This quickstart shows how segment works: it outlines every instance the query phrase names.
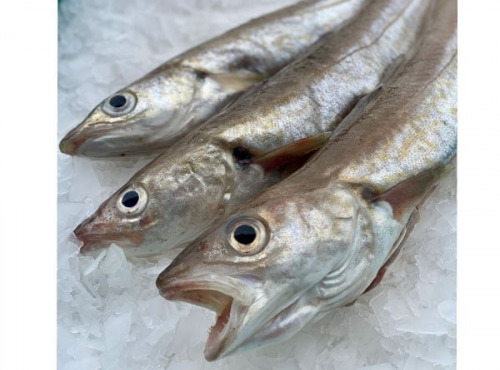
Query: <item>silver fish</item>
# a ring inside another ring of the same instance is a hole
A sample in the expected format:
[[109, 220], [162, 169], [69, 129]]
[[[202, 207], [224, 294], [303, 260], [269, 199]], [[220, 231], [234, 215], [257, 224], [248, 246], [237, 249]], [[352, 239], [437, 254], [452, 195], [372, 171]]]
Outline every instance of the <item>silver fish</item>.
[[211, 360], [289, 338], [309, 322], [320, 318], [333, 309], [353, 302], [378, 279], [413, 224], [416, 208], [429, 192], [456, 151], [456, 4], [454, 0], [441, 0], [416, 55], [379, 89], [361, 102], [351, 115], [343, 121], [325, 148], [299, 171], [247, 204], [219, 227], [183, 251], [158, 278], [157, 285], [163, 297], [170, 300], [180, 300], [210, 308], [218, 313], [216, 323], [211, 329], [205, 349], [205, 358]]
[[126, 248], [129, 254], [145, 255], [180, 246], [195, 239], [218, 220], [252, 197], [278, 181], [280, 172], [272, 170], [289, 157], [300, 156], [325, 143], [325, 132], [333, 130], [359, 98], [375, 88], [389, 66], [410, 50], [418, 38], [420, 28], [432, 0], [378, 0], [370, 3], [355, 21], [338, 32], [324, 37], [301, 59], [288, 66], [252, 93], [245, 96], [171, 148], [132, 177], [127, 184], [110, 197], [95, 213], [75, 230], [76, 236], [84, 242], [82, 252], [109, 245], [113, 241]]
[[367, 0], [317, 0], [302, 2], [253, 20], [200, 45], [170, 60], [145, 76], [120, 90], [104, 100], [75, 128], [62, 139], [59, 149], [65, 154], [104, 157], [149, 153], [165, 148], [213, 115], [233, 100], [242, 92], [275, 73], [290, 62], [327, 32], [338, 29], [348, 20], [357, 14]]

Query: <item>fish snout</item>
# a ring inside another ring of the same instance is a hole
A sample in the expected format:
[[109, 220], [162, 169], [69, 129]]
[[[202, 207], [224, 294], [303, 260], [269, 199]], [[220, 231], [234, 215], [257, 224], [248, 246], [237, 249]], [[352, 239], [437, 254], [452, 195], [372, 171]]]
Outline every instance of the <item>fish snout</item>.
[[180, 285], [176, 282], [182, 282], [182, 277], [189, 269], [187, 266], [176, 264], [174, 260], [165, 270], [161, 272], [156, 281], [156, 285], [159, 291], [161, 296], [168, 300], [169, 300], [180, 290], [173, 287]]
[[96, 238], [96, 231], [94, 230], [93, 223], [94, 217], [90, 217], [83, 222], [75, 228], [73, 232], [77, 239], [83, 242], [83, 244], [80, 249], [80, 253], [85, 254], [99, 248], [99, 244], [104, 244]]
[[78, 150], [85, 139], [77, 134], [76, 135], [74, 130], [72, 130], [62, 139], [59, 145], [59, 148], [62, 153], [73, 156], [78, 154]]
[[80, 249], [80, 253], [86, 254], [95, 250], [105, 248], [114, 243], [124, 248], [131, 248], [139, 246], [144, 240], [144, 233], [139, 231], [131, 232], [121, 229], [115, 225], [111, 225], [104, 223], [97, 222], [97, 216], [95, 215], [90, 217], [83, 222], [74, 230], [74, 234], [83, 244]]
[[65, 154], [73, 156], [74, 155], [76, 155], [76, 152], [77, 146], [74, 141], [68, 140], [66, 137], [60, 142], [59, 147], [60, 151]]
[[[94, 146], [95, 140], [104, 136], [113, 126], [113, 124], [104, 120], [97, 120], [85, 121], [70, 131], [64, 136], [59, 145], [60, 152], [70, 155], [79, 155], [81, 154], [88, 155], [87, 151], [89, 150], [88, 146]], [[96, 153], [91, 153], [91, 156], [95, 156], [100, 157], [98, 148]]]
[[156, 285], [162, 297], [168, 300], [170, 300], [179, 295], [180, 291], [191, 288], [193, 284], [196, 285], [205, 285], [210, 274], [199, 264], [199, 261], [195, 255], [197, 244], [194, 244], [184, 249], [170, 264], [167, 268], [160, 273], [156, 281]]

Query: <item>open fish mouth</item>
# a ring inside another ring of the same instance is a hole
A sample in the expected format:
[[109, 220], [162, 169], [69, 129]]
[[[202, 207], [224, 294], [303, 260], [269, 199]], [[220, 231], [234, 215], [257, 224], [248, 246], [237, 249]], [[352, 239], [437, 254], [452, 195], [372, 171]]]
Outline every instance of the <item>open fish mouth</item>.
[[245, 307], [236, 298], [237, 294], [231, 293], [227, 287], [220, 286], [219, 284], [211, 284], [207, 282], [201, 282], [193, 283], [185, 282], [174, 285], [164, 285], [159, 278], [157, 284], [161, 294], [165, 299], [175, 301], [181, 301], [210, 309], [216, 313], [216, 322], [210, 329], [204, 352], [205, 358], [209, 361], [213, 361], [224, 355], [229, 345], [233, 342], [239, 332], [238, 327], [241, 318], [240, 314]]

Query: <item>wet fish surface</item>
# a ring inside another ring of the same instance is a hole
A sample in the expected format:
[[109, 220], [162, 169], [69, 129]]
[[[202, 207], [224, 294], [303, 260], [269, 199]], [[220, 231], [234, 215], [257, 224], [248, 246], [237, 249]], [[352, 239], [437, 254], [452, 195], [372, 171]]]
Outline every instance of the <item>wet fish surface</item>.
[[316, 0], [302, 2], [253, 20], [202, 44], [170, 60], [145, 76], [120, 90], [103, 101], [75, 128], [62, 139], [59, 149], [65, 154], [95, 157], [108, 157], [152, 153], [170, 145], [186, 133], [216, 113], [250, 87], [272, 75], [289, 63], [326, 33], [342, 27], [345, 22], [356, 15], [367, 0]]
[[324, 144], [325, 132], [332, 131], [361, 97], [375, 88], [389, 68], [411, 49], [419, 36], [422, 24], [434, 1], [420, 0], [381, 0], [371, 2], [354, 21], [338, 32], [327, 35], [317, 42], [308, 54], [285, 68], [254, 91], [246, 95], [197, 130], [186, 137], [136, 174], [120, 189], [100, 206], [98, 210], [75, 230], [75, 235], [84, 242], [82, 252], [104, 247], [114, 242], [126, 248], [126, 253], [141, 256], [160, 252], [183, 245], [194, 240], [227, 214], [252, 197], [278, 181], [283, 176], [282, 169], [278, 167], [286, 158], [308, 153], [310, 149]]
[[290, 338], [309, 322], [319, 319], [334, 308], [353, 303], [360, 295], [379, 281], [387, 263], [391, 261], [415, 221], [418, 207], [433, 188], [455, 155], [457, 143], [456, 100], [456, 2], [452, 0], [436, 2], [436, 8], [418, 45], [416, 54], [376, 90], [361, 101], [333, 134], [328, 144], [300, 170], [245, 205], [219, 226], [184, 250], [158, 278], [157, 286], [165, 299], [184, 301], [212, 309], [217, 313], [216, 323], [211, 329], [205, 349], [205, 357], [210, 360]]

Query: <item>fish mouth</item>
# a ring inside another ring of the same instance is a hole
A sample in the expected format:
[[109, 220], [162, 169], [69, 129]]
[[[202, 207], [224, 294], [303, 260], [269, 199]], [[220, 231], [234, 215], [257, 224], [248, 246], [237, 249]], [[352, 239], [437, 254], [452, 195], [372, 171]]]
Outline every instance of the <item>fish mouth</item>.
[[72, 133], [74, 132], [70, 132], [62, 139], [59, 145], [59, 148], [62, 153], [69, 155], [74, 156], [78, 154], [78, 150], [86, 139], [86, 137], [77, 137]]
[[83, 256], [91, 253], [97, 250], [103, 249], [108, 247], [113, 243], [123, 248], [132, 248], [136, 247], [141, 243], [138, 241], [132, 239], [134, 238], [128, 238], [118, 235], [106, 235], [104, 239], [101, 235], [94, 235], [83, 237], [77, 236], [78, 239], [84, 243], [80, 248], [80, 252]]
[[84, 255], [100, 249], [107, 248], [110, 244], [114, 243], [123, 248], [133, 248], [138, 246], [143, 242], [144, 238], [141, 233], [105, 233], [89, 232], [85, 224], [81, 224], [73, 232], [78, 239], [84, 243], [80, 248], [80, 253]]
[[111, 122], [101, 122], [97, 125], [105, 127], [99, 127], [89, 128], [88, 126], [84, 126], [80, 125], [75, 128], [66, 134], [62, 140], [60, 141], [59, 148], [62, 153], [73, 156], [79, 155], [83, 152], [85, 145], [89, 143], [89, 139], [91, 141], [98, 138], [102, 135], [110, 131], [113, 126]]
[[217, 287], [207, 282], [186, 282], [175, 284], [164, 285], [161, 274], [157, 281], [157, 286], [160, 292], [161, 296], [168, 300], [185, 302], [209, 309], [216, 313], [216, 320], [214, 325], [210, 329], [208, 337], [205, 346], [204, 353], [206, 360], [213, 361], [223, 356], [229, 354], [227, 350], [238, 334], [238, 324], [241, 319], [240, 314], [246, 309], [237, 298], [238, 294], [231, 291], [233, 288], [217, 284]]

